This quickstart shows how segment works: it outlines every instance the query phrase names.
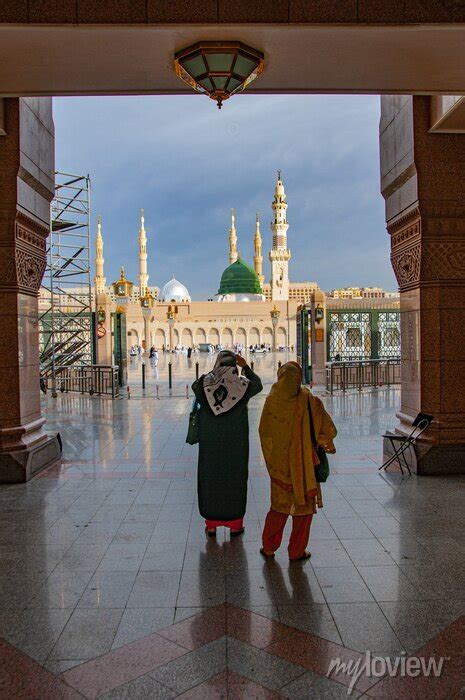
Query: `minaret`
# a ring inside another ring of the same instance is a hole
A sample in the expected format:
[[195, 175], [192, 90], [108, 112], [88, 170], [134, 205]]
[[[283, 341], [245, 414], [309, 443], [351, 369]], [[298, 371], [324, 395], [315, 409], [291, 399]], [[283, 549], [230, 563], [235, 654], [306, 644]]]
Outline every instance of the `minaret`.
[[259, 215], [257, 212], [256, 217], [256, 227], [254, 239], [254, 265], [255, 271], [259, 279], [261, 285], [263, 285], [264, 280], [263, 269], [262, 244], [262, 240], [260, 230], [260, 224]]
[[140, 297], [144, 297], [146, 295], [149, 277], [147, 270], [147, 240], [145, 226], [144, 209], [141, 209], [139, 236], [139, 287]]
[[95, 245], [95, 293], [100, 294], [105, 293], [106, 279], [104, 274], [103, 240], [101, 230], [101, 216], [99, 213], [97, 221], [97, 231]]
[[273, 237], [272, 250], [270, 251], [269, 258], [271, 265], [271, 299], [274, 301], [287, 301], [289, 298], [289, 280], [288, 267], [291, 256], [291, 252], [287, 247], [287, 231], [289, 226], [287, 222], [286, 215], [287, 205], [285, 192], [281, 176], [281, 171], [278, 169], [278, 177], [272, 207], [274, 217], [271, 226]]
[[235, 212], [233, 208], [231, 210], [231, 226], [229, 230], [229, 255], [230, 265], [237, 261], [238, 257], [237, 244], [237, 238], [235, 224]]

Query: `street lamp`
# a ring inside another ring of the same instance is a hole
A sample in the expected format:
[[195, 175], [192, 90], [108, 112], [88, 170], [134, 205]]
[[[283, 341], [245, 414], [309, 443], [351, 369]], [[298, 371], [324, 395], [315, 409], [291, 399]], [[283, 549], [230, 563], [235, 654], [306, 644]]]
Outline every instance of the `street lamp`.
[[114, 331], [114, 346], [115, 360], [119, 367], [119, 380], [120, 386], [124, 386], [127, 382], [127, 368], [126, 345], [126, 323], [125, 316], [130, 299], [131, 301], [134, 284], [126, 279], [124, 266], [121, 266], [120, 279], [112, 284], [113, 290], [117, 303]]
[[140, 298], [141, 309], [144, 321], [144, 333], [145, 349], [147, 353], [149, 341], [149, 321], [151, 316], [154, 303], [154, 298], [147, 289], [144, 296]]
[[315, 309], [315, 322], [318, 324], [322, 322], [324, 318], [324, 310], [322, 306], [318, 303]]
[[173, 329], [177, 318], [178, 312], [178, 305], [169, 305], [167, 312], [167, 319], [169, 327], [169, 341], [170, 353], [173, 349]]
[[273, 330], [273, 350], [275, 353], [277, 349], [276, 344], [276, 332], [277, 326], [279, 321], [280, 313], [279, 309], [278, 309], [275, 304], [274, 306], [270, 313]]
[[118, 304], [121, 308], [124, 313], [129, 302], [132, 297], [133, 288], [134, 284], [126, 279], [124, 266], [122, 266], [120, 273], [120, 279], [112, 284], [114, 294], [117, 299]]

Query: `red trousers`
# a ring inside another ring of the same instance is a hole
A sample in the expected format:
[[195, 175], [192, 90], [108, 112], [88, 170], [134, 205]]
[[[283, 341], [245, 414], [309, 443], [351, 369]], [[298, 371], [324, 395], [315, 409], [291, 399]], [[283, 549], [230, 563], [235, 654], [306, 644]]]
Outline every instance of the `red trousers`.
[[227, 527], [233, 530], [239, 530], [243, 528], [243, 518], [229, 521], [209, 520], [205, 520], [206, 526], [209, 529], [213, 529], [222, 526]]
[[[298, 516], [292, 516], [292, 530], [288, 547], [289, 559], [292, 560], [298, 559], [304, 555], [309, 538], [310, 530], [313, 514]], [[283, 531], [287, 521], [288, 515], [270, 509], [267, 515], [262, 536], [263, 549], [268, 553], [275, 552], [280, 546], [282, 541]]]

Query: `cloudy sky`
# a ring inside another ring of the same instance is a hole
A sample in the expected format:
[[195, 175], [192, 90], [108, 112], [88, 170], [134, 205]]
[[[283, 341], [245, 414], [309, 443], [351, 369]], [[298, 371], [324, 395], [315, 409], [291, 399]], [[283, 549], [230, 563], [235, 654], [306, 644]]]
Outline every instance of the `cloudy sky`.
[[271, 206], [277, 169], [281, 167], [288, 200], [288, 239], [292, 254], [290, 273], [292, 281], [316, 281], [324, 289], [347, 285], [380, 286], [393, 290], [397, 287], [390, 267], [388, 239], [385, 228], [383, 201], [379, 191], [378, 139], [379, 98], [370, 96], [235, 96], [219, 110], [205, 96], [60, 98], [53, 100], [57, 144], [56, 169], [91, 176], [93, 233], [98, 212], [102, 214], [105, 249], [105, 274], [109, 283], [118, 277], [119, 266], [125, 263], [128, 277], [137, 283], [137, 245], [140, 208], [144, 207], [148, 240], [150, 285], [162, 286], [173, 274], [187, 286], [194, 299], [208, 298], [217, 292], [220, 276], [228, 261], [229, 208], [236, 209], [236, 225], [242, 257], [251, 263], [256, 211], [261, 215], [265, 275], [269, 269], [267, 256], [271, 243]]

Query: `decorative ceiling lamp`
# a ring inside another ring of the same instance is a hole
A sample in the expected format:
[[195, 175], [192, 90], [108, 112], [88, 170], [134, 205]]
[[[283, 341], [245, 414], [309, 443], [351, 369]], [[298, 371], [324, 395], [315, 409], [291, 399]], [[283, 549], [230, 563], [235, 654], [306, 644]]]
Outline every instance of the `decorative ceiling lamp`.
[[254, 80], [259, 76], [263, 69], [264, 59], [263, 53], [239, 42], [200, 42], [175, 53], [175, 69], [178, 76], [195, 90], [208, 96], [217, 102], [218, 108], [222, 107], [222, 102], [234, 94], [243, 90]]

